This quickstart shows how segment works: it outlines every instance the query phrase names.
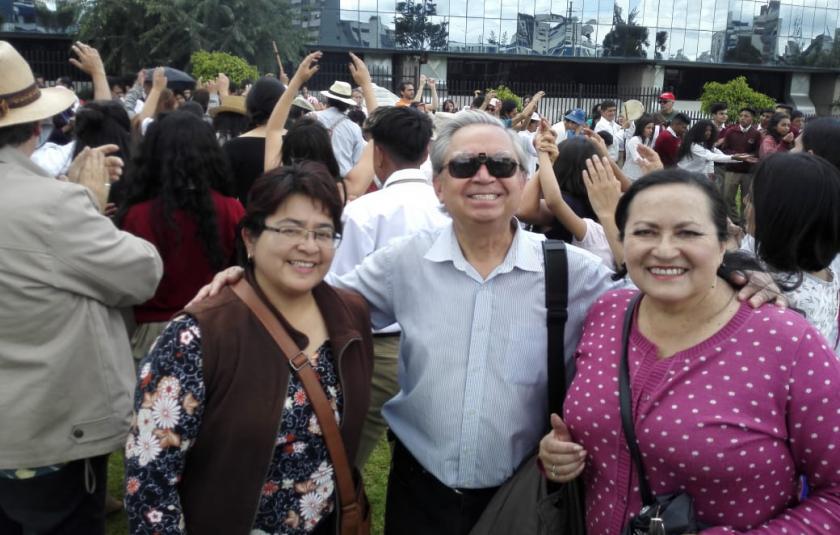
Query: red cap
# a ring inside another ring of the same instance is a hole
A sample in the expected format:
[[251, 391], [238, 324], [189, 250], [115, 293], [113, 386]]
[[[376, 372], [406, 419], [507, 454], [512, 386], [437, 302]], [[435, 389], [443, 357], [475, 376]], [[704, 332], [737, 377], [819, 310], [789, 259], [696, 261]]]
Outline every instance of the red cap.
[[664, 92], [659, 96], [660, 100], [666, 100], [675, 101], [676, 99], [675, 95], [671, 92]]

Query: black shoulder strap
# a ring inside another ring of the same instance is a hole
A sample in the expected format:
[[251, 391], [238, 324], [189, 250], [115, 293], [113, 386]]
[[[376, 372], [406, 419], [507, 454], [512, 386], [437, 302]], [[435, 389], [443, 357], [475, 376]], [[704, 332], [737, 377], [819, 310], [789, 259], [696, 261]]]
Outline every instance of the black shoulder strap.
[[545, 272], [545, 289], [547, 316], [547, 362], [548, 404], [549, 414], [556, 413], [562, 417], [564, 400], [566, 391], [566, 359], [564, 343], [565, 326], [568, 316], [568, 267], [567, 254], [564, 242], [560, 240], [544, 240], [543, 245]]
[[648, 506], [653, 504], [655, 500], [647, 481], [637, 440], [632, 411], [632, 399], [630, 386], [628, 349], [630, 332], [637, 305], [643, 295], [640, 293], [631, 300], [625, 313], [622, 335], [622, 350], [619, 375], [620, 408], [623, 430], [633, 463], [637, 470], [639, 482], [639, 488], [643, 504]]

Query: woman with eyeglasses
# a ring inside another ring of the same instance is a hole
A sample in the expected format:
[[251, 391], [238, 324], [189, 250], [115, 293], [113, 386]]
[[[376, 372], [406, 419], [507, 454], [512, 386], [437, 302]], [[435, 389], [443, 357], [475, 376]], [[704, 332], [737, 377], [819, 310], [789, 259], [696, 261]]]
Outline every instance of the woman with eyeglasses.
[[[171, 321], [141, 366], [135, 400], [135, 415], [126, 447], [126, 505], [132, 533], [334, 533], [338, 504], [334, 466], [307, 391], [268, 331], [230, 287], [218, 295], [190, 307]], [[330, 287], [324, 281], [340, 239], [342, 203], [334, 180], [322, 163], [306, 162], [274, 169], [256, 181], [249, 194], [246, 214], [241, 223], [241, 263], [245, 268], [245, 281], [307, 356], [335, 416], [348, 459], [354, 459], [369, 401], [372, 358], [370, 315], [365, 301], [359, 295]]]

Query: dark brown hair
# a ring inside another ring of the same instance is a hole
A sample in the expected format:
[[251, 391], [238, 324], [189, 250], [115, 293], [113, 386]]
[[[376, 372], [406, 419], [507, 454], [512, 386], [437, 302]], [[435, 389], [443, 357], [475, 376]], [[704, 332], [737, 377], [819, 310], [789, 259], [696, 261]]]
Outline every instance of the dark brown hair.
[[[292, 195], [299, 194], [321, 203], [330, 216], [336, 232], [340, 234], [342, 227], [341, 217], [343, 205], [336, 182], [324, 164], [312, 161], [303, 161], [276, 168], [267, 172], [255, 181], [249, 192], [246, 212], [240, 223], [240, 228], [246, 230], [254, 240], [263, 232], [266, 218], [272, 215]], [[239, 243], [239, 265], [246, 265], [246, 257], [244, 243]], [[237, 240], [241, 242], [241, 235]]]

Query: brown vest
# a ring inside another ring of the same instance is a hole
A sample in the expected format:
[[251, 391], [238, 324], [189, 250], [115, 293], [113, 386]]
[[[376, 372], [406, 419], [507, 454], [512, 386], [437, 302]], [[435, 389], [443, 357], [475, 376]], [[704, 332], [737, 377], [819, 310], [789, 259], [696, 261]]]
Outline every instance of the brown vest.
[[[273, 455], [288, 386], [289, 364], [269, 334], [247, 307], [228, 287], [218, 295], [185, 310], [197, 319], [201, 329], [203, 368], [206, 398], [199, 434], [187, 456], [179, 491], [188, 533], [197, 535], [223, 533], [227, 535], [247, 534], [251, 531], [261, 493]], [[336, 289], [322, 283], [312, 291], [326, 323], [344, 397], [341, 432], [349, 460], [355, 458], [363, 424], [369, 404], [373, 351], [369, 312], [366, 302], [358, 294]], [[301, 347], [308, 345], [306, 337], [293, 329], [268, 301], [261, 290], [252, 282], [255, 290]]]

